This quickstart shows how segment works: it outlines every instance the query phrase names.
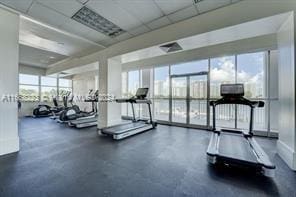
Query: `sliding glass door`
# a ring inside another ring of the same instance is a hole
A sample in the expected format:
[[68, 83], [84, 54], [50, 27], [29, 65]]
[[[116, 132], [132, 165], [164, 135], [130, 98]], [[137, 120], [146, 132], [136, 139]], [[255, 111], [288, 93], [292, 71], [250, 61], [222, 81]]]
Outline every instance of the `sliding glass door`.
[[171, 95], [170, 100], [171, 108], [170, 112], [171, 122], [179, 124], [179, 123], [189, 125], [203, 126], [203, 127], [208, 125], [208, 114], [209, 110], [208, 103], [208, 72], [200, 72], [198, 73], [185, 74], [177, 75], [171, 75]]

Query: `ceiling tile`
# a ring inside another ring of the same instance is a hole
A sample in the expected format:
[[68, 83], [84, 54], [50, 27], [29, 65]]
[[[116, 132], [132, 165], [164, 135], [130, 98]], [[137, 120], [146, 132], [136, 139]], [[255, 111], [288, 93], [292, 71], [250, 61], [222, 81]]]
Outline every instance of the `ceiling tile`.
[[67, 22], [69, 18], [59, 13], [40, 4], [36, 2], [35, 2], [30, 9], [28, 13], [31, 16], [36, 19], [46, 23], [57, 27]]
[[86, 38], [94, 42], [98, 43], [100, 41], [108, 39], [109, 37], [101, 33], [94, 30], [90, 30], [85, 36]]
[[92, 30], [88, 27], [73, 20], [74, 19], [69, 18], [66, 23], [58, 27], [70, 33], [80, 36], [84, 36]]
[[128, 39], [134, 36], [127, 32], [125, 33], [124, 33], [114, 38], [119, 41], [123, 41]]
[[55, 63], [64, 59], [68, 57], [56, 53], [43, 50], [31, 47], [24, 45], [19, 45], [19, 51], [20, 57], [19, 61], [22, 65], [23, 64], [31, 66], [46, 67], [51, 64]]
[[97, 1], [95, 0], [91, 0], [85, 5], [91, 9], [95, 11], [102, 16], [108, 20], [112, 22], [123, 29], [126, 30], [132, 29], [138, 26], [142, 25], [142, 24], [137, 18], [133, 16], [127, 11], [120, 7], [116, 2], [109, 0], [101, 0]]
[[115, 0], [115, 2], [119, 4], [119, 6], [126, 10], [130, 13], [135, 17], [139, 19], [141, 22], [146, 23], [156, 19], [162, 16], [163, 16], [162, 12], [158, 6], [153, 2], [155, 1], [145, 1], [127, 0]]
[[19, 43], [36, 48], [42, 49], [48, 51], [49, 51], [68, 56], [73, 56], [80, 53], [84, 51], [96, 50], [97, 51], [103, 48], [102, 47], [90, 41], [71, 35], [73, 34], [68, 34], [54, 28], [51, 28], [47, 26], [37, 23], [32, 20], [24, 18], [21, 18], [20, 23], [20, 30]]
[[231, 0], [221, 0], [217, 1], [209, 0], [204, 0], [196, 4], [197, 9], [199, 13], [202, 13], [210, 11], [227, 5], [231, 3]]
[[167, 15], [177, 11], [178, 10], [188, 7], [191, 5], [193, 5], [193, 1], [191, 0], [154, 0], [163, 11]]
[[19, 1], [15, 0], [0, 0], [0, 3], [5, 5], [11, 8], [15, 9], [24, 13], [27, 12], [27, 11], [30, 7], [33, 1], [34, 0], [17, 0]]
[[192, 17], [198, 14], [196, 9], [194, 5], [193, 5], [189, 7], [178, 11], [169, 15], [168, 16], [171, 21], [176, 22], [187, 19], [188, 18]]
[[138, 27], [129, 31], [129, 33], [133, 34], [134, 35], [139, 35], [147, 32], [151, 30], [146, 26], [143, 25], [143, 26]]
[[110, 38], [108, 39], [97, 42], [100, 44], [107, 47], [108, 46], [110, 46], [118, 42], [120, 42], [112, 38]]
[[148, 27], [152, 29], [157, 29], [161, 27], [169, 25], [171, 23], [169, 19], [165, 16], [163, 17], [162, 17], [151, 22], [147, 24]]
[[83, 7], [83, 5], [75, 0], [42, 0], [38, 0], [36, 1], [40, 3], [43, 5], [61, 13], [64, 15], [69, 16], [67, 17], [72, 17], [77, 11]]

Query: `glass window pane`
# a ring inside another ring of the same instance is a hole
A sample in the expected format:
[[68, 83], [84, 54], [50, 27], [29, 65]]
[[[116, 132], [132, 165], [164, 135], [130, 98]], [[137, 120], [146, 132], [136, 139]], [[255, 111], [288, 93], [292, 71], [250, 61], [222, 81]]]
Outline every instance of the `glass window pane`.
[[254, 53], [242, 54], [237, 56], [237, 82], [239, 83], [243, 83], [244, 85], [245, 93], [245, 97], [250, 98], [263, 98], [265, 95], [265, 87], [264, 80], [265, 74], [264, 70], [265, 66], [265, 52], [257, 52], [259, 53]]
[[189, 78], [190, 84], [190, 112], [189, 110], [190, 121], [189, 119], [190, 124], [202, 125], [206, 126], [207, 122], [207, 75], [201, 75], [199, 76], [192, 76]]
[[[242, 105], [237, 105], [237, 126], [239, 129], [243, 129], [247, 130], [249, 129], [250, 117], [250, 107]], [[255, 108], [254, 112], [254, 116], [253, 129], [256, 130], [267, 130], [267, 124], [266, 120], [267, 115], [266, 104], [265, 102], [265, 107], [261, 108]]]
[[48, 86], [57, 86], [57, 78], [51, 77], [41, 77], [41, 85]]
[[64, 79], [60, 78], [59, 81], [59, 86], [62, 87], [72, 87], [72, 80], [66, 79]]
[[41, 100], [44, 101], [52, 101], [52, 98], [57, 96], [57, 88], [55, 87], [41, 87]]
[[171, 66], [171, 74], [185, 74], [196, 73], [204, 71], [208, 71], [208, 60], [198, 60], [200, 61], [195, 61], [183, 63]]
[[169, 120], [169, 68], [170, 67], [167, 66], [163, 67], [159, 67], [154, 69], [154, 98], [153, 102], [154, 110], [154, 118], [158, 120], [162, 120], [167, 121]]
[[38, 101], [39, 99], [39, 87], [37, 86], [21, 85], [19, 87], [19, 91], [20, 99], [24, 101]]
[[186, 107], [187, 86], [187, 78], [185, 77], [180, 77], [176, 78], [172, 78], [172, 120], [173, 122], [186, 123], [187, 112]]
[[220, 96], [220, 85], [223, 84], [231, 83], [235, 83], [235, 56], [229, 56], [225, 57], [213, 58], [210, 61], [210, 97], [213, 98], [219, 98]]
[[39, 83], [39, 81], [38, 76], [34, 75], [20, 74], [19, 75], [19, 83], [22, 84], [34, 85], [38, 85]]
[[[210, 59], [210, 99], [214, 100], [220, 98], [220, 85], [222, 84], [235, 83], [235, 56], [228, 56], [224, 57], [214, 58]], [[221, 105], [216, 107], [216, 126], [219, 127], [227, 127], [234, 128], [235, 126], [235, 105]], [[212, 126], [212, 106], [211, 108], [211, 115], [210, 122]]]
[[[127, 72], [123, 72], [122, 75], [122, 97], [125, 98], [128, 96], [127, 85]], [[123, 116], [127, 116], [127, 103], [121, 103], [121, 115]]]
[[136, 71], [132, 71], [128, 72], [128, 95], [126, 96], [130, 97], [135, 95], [137, 90], [139, 87], [140, 85], [139, 72], [138, 70]]

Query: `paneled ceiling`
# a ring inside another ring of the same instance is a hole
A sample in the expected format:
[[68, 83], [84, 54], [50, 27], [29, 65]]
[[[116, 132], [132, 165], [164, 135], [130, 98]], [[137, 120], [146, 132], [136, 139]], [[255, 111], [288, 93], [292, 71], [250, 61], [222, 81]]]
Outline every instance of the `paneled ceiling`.
[[[173, 23], [180, 21], [211, 10], [237, 2], [239, 0], [203, 0], [199, 1], [195, 0], [0, 0], [0, 3], [17, 10], [35, 19], [63, 30], [67, 31], [105, 46], [111, 45], [115, 43]], [[126, 31], [127, 32], [114, 38], [105, 35], [71, 19], [72, 16], [84, 6], [86, 6], [100, 15]]]
[[[81, 56], [92, 52], [97, 51], [116, 43], [133, 37], [168, 25], [215, 9], [235, 3], [240, 0], [142, 0], [0, 0], [0, 4], [7, 6], [20, 12], [24, 15], [21, 19], [20, 36], [20, 42], [23, 46], [20, 49], [21, 58], [22, 63], [29, 62], [33, 65], [44, 67], [56, 62], [61, 59], [76, 56]], [[76, 21], [70, 18], [84, 6], [90, 9], [125, 31], [126, 32], [114, 37], [108, 36]], [[48, 51], [47, 57], [53, 56], [52, 53], [60, 55], [60, 57], [49, 60], [41, 59], [43, 56], [37, 54], [43, 54]], [[29, 48], [35, 48], [35, 50], [29, 50]], [[23, 55], [29, 56], [31, 57], [22, 57]], [[25, 49], [29, 51], [21, 51]]]
[[[183, 48], [178, 52], [209, 46], [239, 40], [276, 33], [283, 23], [289, 16], [289, 14], [285, 13], [252, 21], [236, 25], [213, 31], [189, 37], [174, 41], [172, 42], [176, 42]], [[153, 46], [151, 47], [131, 52], [126, 54], [120, 55], [121, 61], [122, 63], [126, 63], [145, 59], [164, 55], [168, 54], [159, 47], [161, 46]]]

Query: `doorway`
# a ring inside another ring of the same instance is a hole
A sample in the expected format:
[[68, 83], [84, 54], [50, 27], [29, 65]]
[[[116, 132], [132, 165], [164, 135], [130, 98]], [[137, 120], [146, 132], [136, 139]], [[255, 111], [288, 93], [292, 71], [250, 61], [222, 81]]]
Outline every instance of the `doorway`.
[[170, 110], [169, 119], [172, 124], [183, 126], [187, 126], [201, 128], [208, 128], [209, 124], [209, 110], [209, 83], [208, 72], [199, 72], [197, 73], [183, 74], [170, 76], [170, 98], [169, 102], [170, 106]]

